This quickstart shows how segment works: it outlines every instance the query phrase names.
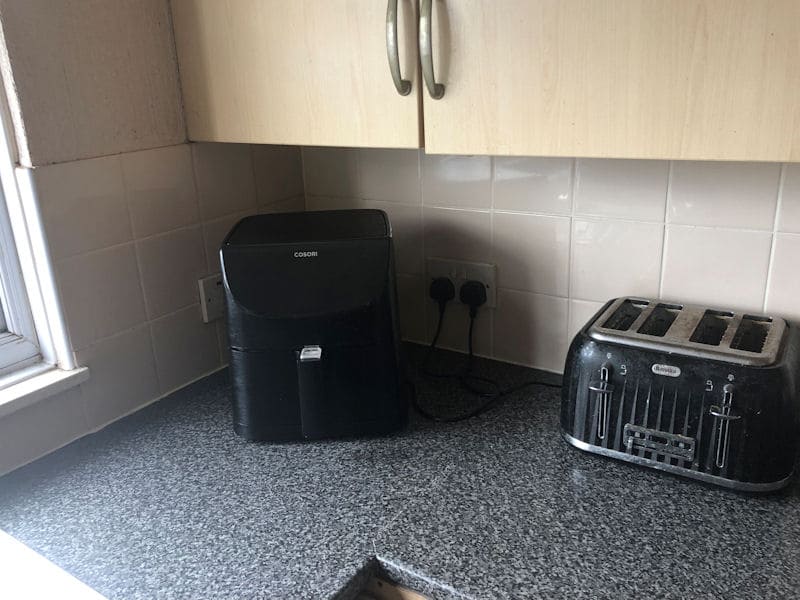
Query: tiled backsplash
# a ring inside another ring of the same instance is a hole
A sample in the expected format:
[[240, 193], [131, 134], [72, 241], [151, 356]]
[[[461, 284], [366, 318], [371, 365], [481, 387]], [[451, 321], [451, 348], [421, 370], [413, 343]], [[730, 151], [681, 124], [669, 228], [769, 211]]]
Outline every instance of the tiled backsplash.
[[227, 363], [225, 332], [223, 323], [204, 324], [200, 317], [197, 279], [220, 270], [217, 251], [224, 235], [240, 217], [254, 213], [304, 209], [300, 149], [226, 144], [186, 144], [36, 168], [34, 175], [71, 339], [79, 364], [90, 367], [90, 379], [79, 388], [0, 419], [0, 474], [123, 416]]
[[[762, 163], [734, 163], [426, 155], [423, 151], [303, 148], [307, 209], [374, 207], [386, 210], [393, 224], [398, 261], [398, 282], [404, 338], [427, 342], [436, 326], [436, 311], [427, 296], [424, 257], [433, 256], [497, 263], [498, 280], [497, 308], [482, 311], [476, 325], [476, 350], [485, 356], [561, 372], [568, 343], [574, 333], [608, 298], [629, 294], [773, 313], [800, 319], [799, 280], [791, 266], [800, 263], [800, 166]], [[467, 316], [463, 307], [453, 307], [446, 319], [442, 345], [465, 349]]]
[[[0, 474], [120, 417], [227, 363], [224, 324], [202, 324], [199, 313], [196, 279], [219, 270], [217, 252], [222, 237], [241, 216], [258, 212], [364, 206], [385, 209], [392, 221], [396, 246], [402, 331], [405, 339], [428, 342], [436, 324], [436, 309], [426, 295], [425, 256], [439, 256], [498, 264], [497, 308], [482, 310], [476, 325], [476, 352], [503, 360], [560, 372], [570, 336], [611, 296], [633, 294], [771, 312], [800, 320], [799, 285], [793, 266], [800, 262], [800, 165], [446, 156], [426, 156], [423, 151], [303, 148], [293, 148], [223, 144], [186, 144], [36, 168], [35, 179], [77, 361], [90, 367], [90, 380], [78, 388], [0, 419]], [[448, 312], [442, 336], [443, 346], [465, 350], [468, 315], [464, 308], [455, 304]]]

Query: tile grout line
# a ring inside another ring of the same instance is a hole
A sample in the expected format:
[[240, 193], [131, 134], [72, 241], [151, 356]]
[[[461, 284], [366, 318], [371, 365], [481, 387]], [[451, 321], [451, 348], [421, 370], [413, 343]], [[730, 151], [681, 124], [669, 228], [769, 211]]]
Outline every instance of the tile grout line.
[[[138, 238], [134, 237], [128, 240], [101, 247], [62, 257], [54, 260], [57, 265], [75, 259], [100, 253], [107, 250], [117, 249], [129, 245], [145, 242], [172, 234], [196, 228], [204, 229], [202, 221], [187, 225], [182, 225], [178, 227], [154, 234]], [[234, 212], [210, 221], [209, 223], [238, 214]], [[204, 242], [205, 247], [205, 237]]]
[[[154, 339], [152, 328], [150, 324], [151, 309], [144, 286], [142, 264], [139, 248], [138, 241], [133, 234], [133, 225], [128, 193], [128, 186], [126, 181], [121, 159], [120, 160], [120, 167], [123, 184], [125, 191], [125, 204], [128, 215], [133, 241], [132, 241], [137, 272], [137, 281], [142, 298], [143, 306], [145, 314], [145, 322], [147, 329], [147, 333], [154, 369], [156, 382], [159, 392], [162, 388], [162, 377], [159, 371]], [[94, 340], [91, 345], [97, 344], [100, 340]]]
[[663, 289], [665, 272], [665, 268], [667, 257], [667, 224], [669, 209], [671, 202], [673, 178], [673, 171], [674, 161], [669, 161], [667, 179], [667, 183], [662, 224], [662, 241], [659, 277], [658, 298], [663, 299]]
[[255, 161], [255, 144], [247, 144], [249, 152], [248, 153], [250, 160], [250, 169], [252, 177], [254, 194], [254, 205], [255, 213], [252, 214], [258, 214], [260, 210], [261, 206], [258, 182], [256, 174]]
[[778, 188], [773, 223], [769, 256], [768, 255], [767, 270], [764, 287], [762, 306], [762, 312], [766, 314], [769, 298], [769, 292], [772, 279], [772, 274], [775, 256], [779, 220], [783, 202], [783, 194], [787, 169], [786, 163], [781, 163]]
[[422, 318], [423, 336], [427, 344], [433, 340], [429, 330], [428, 299], [427, 289], [429, 284], [428, 281], [429, 277], [427, 269], [427, 246], [426, 242], [427, 236], [425, 232], [425, 206], [423, 176], [425, 150], [422, 148], [417, 151], [417, 189], [419, 197], [420, 215], [420, 225], [422, 229], [421, 241], [423, 266], [422, 264], [422, 281], [423, 283], [421, 292], [422, 296]]
[[[496, 156], [490, 156], [489, 204], [490, 210], [490, 249], [491, 261], [495, 266], [495, 274], [496, 276], [495, 243], [495, 194], [496, 172]], [[495, 357], [495, 316], [497, 309], [497, 302], [499, 294], [499, 289], [495, 280], [495, 308], [489, 312], [489, 355]]]
[[566, 330], [565, 334], [567, 346], [570, 344], [570, 325], [573, 307], [572, 306], [572, 280], [574, 253], [573, 249], [574, 239], [574, 230], [577, 181], [577, 157], [573, 157], [571, 161], [570, 170], [570, 204], [569, 225], [568, 255], [567, 268], [567, 301]]
[[303, 210], [306, 211], [308, 210], [307, 192], [306, 193], [307, 184], [305, 152], [305, 146], [299, 146], [299, 151], [301, 170], [301, 175], [303, 194]]
[[[208, 246], [208, 240], [206, 228], [206, 224], [214, 220], [210, 220], [206, 221], [202, 214], [199, 197], [199, 185], [197, 179], [197, 171], [195, 163], [195, 144], [189, 144], [192, 179], [192, 185], [194, 194], [195, 206], [196, 206], [205, 261], [206, 269], [211, 263], [207, 250]], [[220, 335], [219, 328], [216, 323], [214, 324], [218, 359], [221, 366], [224, 362], [222, 348], [222, 339]], [[152, 325], [151, 327], [151, 338], [152, 336]], [[159, 387], [162, 385], [159, 380]]]
[[157, 322], [174, 316], [181, 312], [195, 307], [199, 308], [200, 304], [198, 300], [169, 312], [150, 319], [149, 317], [145, 320], [129, 326], [94, 340], [90, 343], [75, 350], [77, 352], [82, 352], [98, 344], [113, 340], [123, 335], [145, 326], [150, 326]]

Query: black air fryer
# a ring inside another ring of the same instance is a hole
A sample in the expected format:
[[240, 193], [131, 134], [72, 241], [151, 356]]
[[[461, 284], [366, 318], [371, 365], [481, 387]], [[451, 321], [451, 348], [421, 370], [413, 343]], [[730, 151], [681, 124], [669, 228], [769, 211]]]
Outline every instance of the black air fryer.
[[386, 434], [402, 427], [407, 420], [407, 400], [402, 392], [393, 251], [390, 224], [383, 210], [344, 210], [257, 215], [242, 219], [222, 242], [221, 259], [227, 306], [235, 432], [253, 441], [278, 441]]

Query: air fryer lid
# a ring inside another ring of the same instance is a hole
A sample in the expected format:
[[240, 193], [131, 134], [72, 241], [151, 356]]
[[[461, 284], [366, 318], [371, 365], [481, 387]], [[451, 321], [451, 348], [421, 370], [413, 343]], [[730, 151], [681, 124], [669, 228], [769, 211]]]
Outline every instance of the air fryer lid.
[[350, 210], [317, 211], [268, 214], [247, 217], [241, 220], [226, 237], [223, 246], [241, 246], [306, 243], [383, 238], [390, 236], [390, 230], [387, 218], [383, 211], [371, 209], [354, 209]]
[[[221, 249], [225, 281], [233, 299], [240, 307], [257, 316], [276, 319], [322, 316], [360, 309], [375, 303], [386, 290], [391, 252], [391, 241], [385, 216], [381, 211], [331, 211], [308, 214], [310, 219], [301, 218], [304, 213], [269, 215], [247, 218], [234, 228]], [[296, 228], [299, 222], [310, 223], [308, 230]], [[288, 242], [294, 238], [305, 238], [301, 241]], [[323, 233], [330, 235], [331, 239], [323, 238]]]

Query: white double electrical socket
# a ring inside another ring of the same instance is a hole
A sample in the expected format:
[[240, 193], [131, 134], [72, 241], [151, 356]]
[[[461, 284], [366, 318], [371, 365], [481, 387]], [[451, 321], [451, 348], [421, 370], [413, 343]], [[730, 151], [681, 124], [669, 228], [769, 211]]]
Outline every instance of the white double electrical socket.
[[208, 323], [220, 319], [224, 317], [224, 288], [221, 274], [219, 273], [198, 280], [198, 284], [203, 322]]
[[481, 263], [461, 261], [450, 259], [432, 257], [427, 259], [427, 268], [428, 282], [439, 277], [447, 277], [453, 282], [456, 292], [456, 301], [458, 301], [460, 288], [462, 284], [469, 280], [479, 281], [485, 285], [487, 298], [486, 306], [492, 308], [496, 306], [496, 265], [488, 263]]

